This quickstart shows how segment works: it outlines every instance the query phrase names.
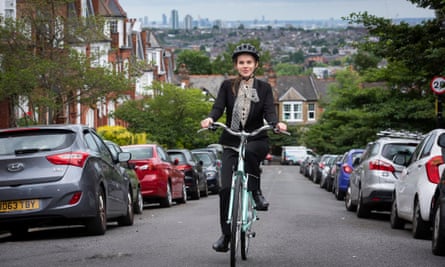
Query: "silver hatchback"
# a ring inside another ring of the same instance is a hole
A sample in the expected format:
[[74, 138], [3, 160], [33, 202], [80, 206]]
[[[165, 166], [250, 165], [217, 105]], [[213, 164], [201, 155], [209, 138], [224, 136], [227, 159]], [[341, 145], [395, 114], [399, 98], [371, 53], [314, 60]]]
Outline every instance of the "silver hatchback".
[[356, 210], [358, 217], [369, 217], [371, 210], [386, 211], [390, 211], [392, 200], [392, 193], [394, 189], [394, 184], [404, 167], [393, 162], [394, 156], [398, 153], [404, 153], [409, 157], [413, 152], [423, 136], [401, 132], [391, 132], [385, 131], [377, 140], [368, 144], [364, 152], [358, 162], [353, 162], [354, 170], [351, 174], [349, 184], [345, 198], [345, 203], [347, 210], [352, 211]]
[[108, 148], [103, 141], [92, 128], [80, 125], [47, 125], [5, 129], [0, 130], [0, 165], [5, 167], [0, 169], [0, 229], [9, 230], [13, 235], [22, 236], [27, 233], [29, 228], [36, 227], [59, 225], [85, 225], [90, 234], [104, 234], [106, 230], [108, 221], [117, 221], [119, 225], [132, 225], [134, 218], [130, 184], [128, 178], [121, 175], [119, 163], [128, 161], [131, 157], [130, 153], [120, 153], [113, 157]]

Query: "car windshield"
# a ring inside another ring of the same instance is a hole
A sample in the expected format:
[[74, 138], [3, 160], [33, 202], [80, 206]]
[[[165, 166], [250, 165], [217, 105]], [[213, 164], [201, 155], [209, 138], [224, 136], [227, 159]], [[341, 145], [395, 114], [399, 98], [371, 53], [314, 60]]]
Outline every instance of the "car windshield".
[[43, 131], [4, 132], [0, 134], [0, 155], [9, 155], [16, 154], [35, 153], [41, 151], [59, 150], [67, 147], [72, 144], [75, 138], [75, 133], [68, 131], [54, 131], [47, 130]]
[[207, 167], [208, 166], [212, 165], [212, 161], [209, 155], [210, 154], [204, 153], [197, 153], [195, 154], [198, 159], [203, 162], [203, 166]]
[[134, 160], [139, 160], [151, 158], [153, 157], [153, 148], [151, 147], [136, 147], [132, 148], [126, 147], [127, 148], [122, 147], [122, 149], [126, 152], [130, 152], [132, 155], [131, 159]]
[[392, 160], [397, 153], [405, 153], [409, 155], [411, 155], [415, 149], [417, 145], [417, 143], [402, 144], [403, 143], [394, 143], [390, 144], [386, 144], [383, 148], [382, 152], [382, 156], [387, 159]]
[[177, 152], [168, 152], [169, 155], [172, 160], [173, 160], [177, 159], [180, 165], [181, 164], [185, 164], [186, 162], [186, 160], [184, 154]]

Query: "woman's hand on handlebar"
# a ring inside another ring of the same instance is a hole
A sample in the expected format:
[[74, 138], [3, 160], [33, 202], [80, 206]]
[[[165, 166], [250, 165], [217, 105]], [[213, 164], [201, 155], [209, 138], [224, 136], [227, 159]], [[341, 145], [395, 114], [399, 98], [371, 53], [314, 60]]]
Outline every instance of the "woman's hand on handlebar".
[[201, 121], [201, 128], [209, 128], [213, 123], [213, 119], [209, 117]]
[[286, 124], [282, 122], [278, 122], [275, 127], [277, 131], [282, 132], [287, 131], [287, 126]]

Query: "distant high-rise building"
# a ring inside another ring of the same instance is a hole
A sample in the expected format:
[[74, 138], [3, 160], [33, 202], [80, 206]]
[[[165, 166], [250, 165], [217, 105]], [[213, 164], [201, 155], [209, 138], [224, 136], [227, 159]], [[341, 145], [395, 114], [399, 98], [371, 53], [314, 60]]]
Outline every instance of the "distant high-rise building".
[[167, 20], [168, 22], [167, 18], [168, 17], [164, 14], [162, 14], [162, 23], [163, 25], [167, 25]]
[[192, 30], [193, 26], [193, 19], [191, 15], [186, 15], [184, 19], [184, 24], [185, 30]]
[[172, 10], [171, 13], [171, 27], [173, 30], [178, 29], [179, 29], [179, 18], [178, 11], [176, 10]]

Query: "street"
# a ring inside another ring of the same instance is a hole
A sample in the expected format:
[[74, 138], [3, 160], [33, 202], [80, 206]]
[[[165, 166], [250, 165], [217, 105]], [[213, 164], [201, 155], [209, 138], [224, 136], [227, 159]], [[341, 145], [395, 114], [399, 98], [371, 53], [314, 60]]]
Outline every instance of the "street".
[[[431, 255], [431, 240], [417, 240], [412, 238], [409, 224], [405, 230], [394, 230], [389, 226], [389, 214], [374, 214], [368, 219], [358, 219], [355, 213], [346, 211], [344, 202], [335, 200], [334, 196], [299, 174], [299, 167], [293, 166], [269, 165], [263, 167], [262, 189], [267, 200], [271, 203], [268, 212], [259, 212], [260, 220], [253, 225], [257, 236], [252, 241], [247, 261], [239, 261], [239, 266], [358, 266], [362, 267], [371, 266], [445, 266], [445, 258]], [[82, 228], [73, 227], [41, 230], [31, 232], [25, 240], [14, 240], [8, 235], [0, 235], [0, 265], [5, 267], [20, 266], [174, 266], [229, 266], [229, 253], [215, 253], [210, 246], [219, 236], [218, 205], [218, 195], [211, 195], [199, 200], [189, 200], [186, 204], [176, 205], [170, 208], [159, 208], [155, 206], [146, 206], [142, 215], [136, 215], [134, 225], [127, 227], [117, 227], [110, 222], [107, 233], [103, 236], [86, 236]]]

